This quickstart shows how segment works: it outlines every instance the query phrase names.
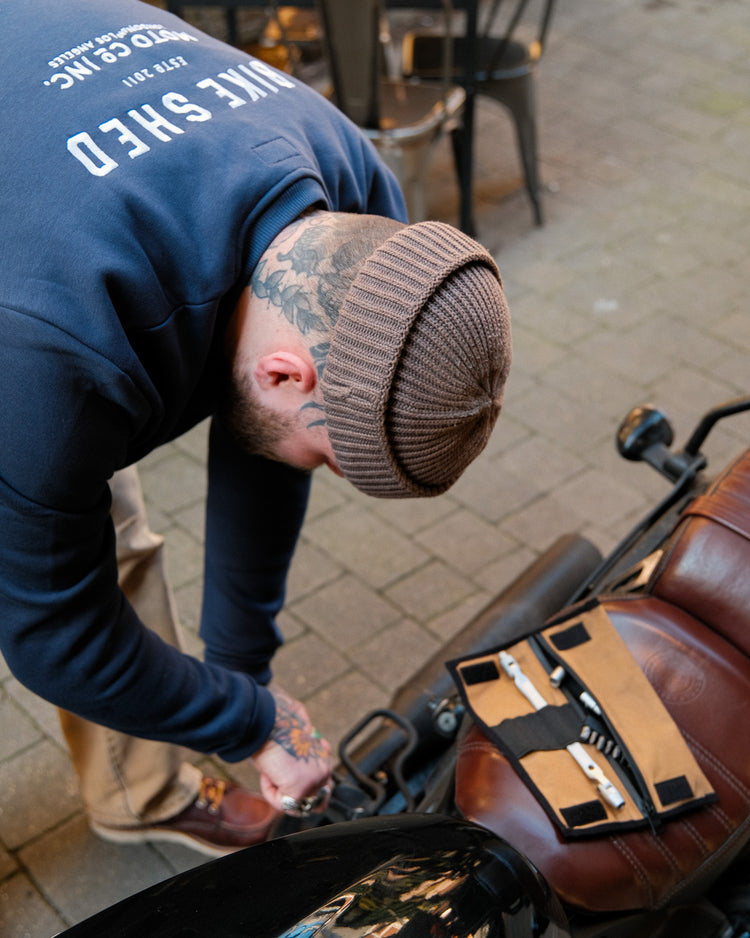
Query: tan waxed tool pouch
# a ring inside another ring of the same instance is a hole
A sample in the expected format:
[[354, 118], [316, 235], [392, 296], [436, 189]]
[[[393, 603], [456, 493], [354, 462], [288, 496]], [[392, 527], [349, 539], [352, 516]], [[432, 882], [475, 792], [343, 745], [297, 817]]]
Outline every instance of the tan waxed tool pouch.
[[[497, 650], [449, 665], [475, 721], [458, 745], [455, 802], [462, 815], [495, 832], [528, 857], [562, 900], [577, 909], [608, 912], [663, 908], [703, 893], [750, 844], [750, 738], [745, 731], [750, 703], [750, 455], [748, 449], [687, 506], [658, 554], [643, 559], [640, 575], [625, 577], [626, 585], [593, 601], [570, 608], [534, 635], [507, 648], [549, 705], [537, 712], [502, 667]], [[587, 725], [597, 736], [582, 745], [626, 802], [614, 808], [564, 747]], [[602, 709], [601, 719], [580, 701], [584, 689]], [[560, 666], [566, 671], [559, 685], [553, 688], [549, 676]]]
[[487, 735], [513, 766], [565, 838], [581, 837], [648, 826], [657, 829], [667, 818], [716, 800], [715, 794], [669, 714], [612, 625], [604, 608], [595, 602], [567, 618], [506, 649], [453, 662], [449, 665], [468, 709]]

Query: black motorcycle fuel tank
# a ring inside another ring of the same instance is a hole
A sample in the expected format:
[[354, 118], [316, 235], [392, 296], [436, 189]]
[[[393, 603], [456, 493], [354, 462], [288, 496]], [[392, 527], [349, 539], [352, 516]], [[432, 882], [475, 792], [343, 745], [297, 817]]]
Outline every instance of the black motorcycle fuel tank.
[[395, 936], [399, 938], [459, 938], [543, 934], [549, 921], [560, 913], [557, 904], [534, 869], [510, 846], [477, 825], [435, 815], [415, 815], [403, 817], [375, 818], [324, 827], [281, 838], [202, 865], [133, 896], [65, 932], [60, 938], [241, 938], [365, 938], [369, 936]]

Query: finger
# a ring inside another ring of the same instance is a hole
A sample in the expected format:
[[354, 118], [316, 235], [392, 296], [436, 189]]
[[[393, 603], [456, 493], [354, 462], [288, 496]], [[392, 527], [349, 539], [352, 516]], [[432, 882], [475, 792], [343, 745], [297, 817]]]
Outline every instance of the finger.
[[314, 810], [318, 813], [323, 813], [328, 808], [335, 784], [332, 776], [329, 776], [321, 788], [321, 797], [317, 806]]
[[322, 813], [326, 808], [330, 799], [331, 789], [328, 785], [321, 787], [312, 793], [303, 798], [296, 799], [288, 795], [283, 795], [281, 799], [284, 812], [292, 816], [299, 817], [305, 817], [313, 813]]
[[260, 789], [263, 796], [269, 803], [278, 810], [291, 816], [300, 817], [319, 810], [319, 806], [326, 806], [330, 795], [330, 785], [315, 784], [311, 785], [308, 781], [301, 790], [300, 785], [304, 783], [300, 779], [295, 783], [288, 779], [286, 786], [282, 781], [281, 785], [275, 783], [267, 772], [261, 772], [260, 777]]
[[283, 811], [282, 798], [278, 786], [274, 784], [266, 773], [261, 773], [260, 778], [260, 787], [261, 793], [267, 802], [279, 811]]

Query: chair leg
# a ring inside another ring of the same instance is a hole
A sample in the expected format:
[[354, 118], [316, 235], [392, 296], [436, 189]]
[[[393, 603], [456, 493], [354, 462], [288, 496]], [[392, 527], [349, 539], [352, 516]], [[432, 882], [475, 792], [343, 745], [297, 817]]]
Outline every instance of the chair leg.
[[410, 147], [392, 146], [377, 146], [383, 160], [396, 176], [403, 193], [406, 204], [409, 222], [414, 223], [425, 220], [427, 215], [426, 194], [425, 190], [431, 153], [431, 146], [428, 142], [427, 145]]
[[476, 234], [473, 211], [473, 162], [475, 95], [467, 92], [460, 125], [451, 132], [451, 138], [454, 162], [459, 185], [460, 199], [460, 219], [459, 226], [463, 232], [472, 237]]
[[230, 45], [237, 46], [239, 42], [239, 34], [237, 20], [237, 11], [233, 8], [228, 8], [226, 11], [226, 17], [228, 37], [228, 42]]
[[526, 186], [533, 208], [535, 224], [540, 227], [543, 223], [543, 214], [541, 200], [541, 188], [538, 170], [538, 154], [535, 109], [535, 99], [533, 77], [531, 73], [517, 78], [489, 81], [482, 83], [481, 92], [493, 98], [505, 106], [511, 113], [513, 117], [517, 141], [524, 172]]

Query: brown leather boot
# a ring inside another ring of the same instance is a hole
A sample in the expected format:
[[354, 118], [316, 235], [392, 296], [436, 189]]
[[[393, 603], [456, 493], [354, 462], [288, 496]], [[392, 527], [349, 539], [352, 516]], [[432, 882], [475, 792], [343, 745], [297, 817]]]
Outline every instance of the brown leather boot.
[[101, 838], [115, 843], [130, 844], [153, 842], [173, 842], [192, 848], [208, 856], [219, 857], [267, 840], [272, 833], [281, 815], [260, 796], [231, 783], [208, 777], [203, 779], [197, 799], [176, 816], [150, 825], [138, 827], [113, 827], [91, 822], [92, 830]]

